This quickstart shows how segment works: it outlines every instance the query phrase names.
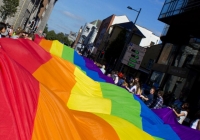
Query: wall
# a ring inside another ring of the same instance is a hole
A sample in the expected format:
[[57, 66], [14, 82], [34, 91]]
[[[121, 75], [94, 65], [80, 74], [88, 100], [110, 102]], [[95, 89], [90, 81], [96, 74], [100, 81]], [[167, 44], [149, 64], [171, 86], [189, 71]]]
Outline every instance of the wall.
[[83, 47], [87, 47], [89, 45], [93, 45], [94, 40], [97, 34], [96, 25], [95, 25], [88, 23], [83, 27], [80, 37], [81, 38], [77, 41], [80, 43], [77, 43], [75, 50], [77, 50]]
[[[5, 22], [7, 22], [11, 25], [13, 25], [14, 29], [15, 29], [21, 25], [23, 21], [24, 18], [29, 16], [26, 14], [26, 10], [29, 9], [29, 13], [31, 9], [32, 9], [33, 5], [30, 0], [19, 0], [19, 6], [17, 7], [17, 11], [14, 17], [9, 17], [7, 21]], [[3, 2], [3, 0], [2, 1], [2, 3], [0, 0], [1, 6]]]
[[136, 25], [141, 32], [143, 33], [146, 38], [143, 38], [140, 43], [140, 46], [145, 47], [145, 46], [149, 46], [151, 42], [152, 42], [156, 43], [154, 45], [161, 43], [160, 42], [160, 37], [157, 36], [153, 34], [153, 32], [145, 28], [138, 25]]
[[129, 22], [129, 19], [124, 15], [120, 16], [115, 16], [115, 17], [111, 25], [122, 23]]
[[141, 64], [140, 66], [143, 68], [151, 70], [149, 68], [149, 66], [151, 62], [152, 59], [154, 64], [155, 61], [156, 63], [156, 61], [159, 56], [160, 52], [162, 48], [162, 44], [157, 44], [159, 45], [154, 45], [149, 48], [146, 48], [146, 51]]
[[[38, 28], [37, 33], [40, 34], [41, 34], [41, 30], [43, 32], [44, 29], [46, 25], [52, 11], [54, 7], [56, 0], [50, 0], [49, 5], [48, 3], [48, 7], [45, 11], [45, 15], [41, 18], [41, 20], [38, 25]], [[43, 1], [46, 2], [46, 0]]]

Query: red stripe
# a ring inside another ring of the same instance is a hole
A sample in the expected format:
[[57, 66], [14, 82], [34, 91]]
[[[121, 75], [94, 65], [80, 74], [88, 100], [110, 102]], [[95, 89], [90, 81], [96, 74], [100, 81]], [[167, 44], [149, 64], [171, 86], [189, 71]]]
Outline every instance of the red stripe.
[[[27, 71], [20, 65], [15, 62], [1, 49], [0, 50], [0, 140], [30, 140], [32, 136], [33, 127], [35, 116], [37, 109], [38, 100], [39, 92], [39, 83], [33, 78], [31, 74]], [[15, 46], [12, 45], [13, 48], [16, 49]]]
[[35, 37], [34, 42], [38, 44], [39, 44], [42, 39], [43, 39], [45, 38], [41, 37], [37, 34], [35, 34]]
[[2, 38], [4, 39], [0, 39], [0, 44], [4, 51], [14, 60], [24, 67], [31, 73], [32, 73], [40, 66], [46, 62], [51, 58], [51, 55], [42, 48], [39, 45], [32, 41], [27, 39], [16, 39]]

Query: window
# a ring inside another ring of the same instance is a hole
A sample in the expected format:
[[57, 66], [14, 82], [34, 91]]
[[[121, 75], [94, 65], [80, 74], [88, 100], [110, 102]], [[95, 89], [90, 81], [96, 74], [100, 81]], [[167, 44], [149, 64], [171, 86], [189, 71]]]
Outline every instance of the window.
[[166, 13], [167, 12], [170, 5], [170, 3], [166, 4], [165, 4], [161, 12], [161, 14]]
[[90, 28], [86, 26], [85, 31], [85, 32], [89, 32]]

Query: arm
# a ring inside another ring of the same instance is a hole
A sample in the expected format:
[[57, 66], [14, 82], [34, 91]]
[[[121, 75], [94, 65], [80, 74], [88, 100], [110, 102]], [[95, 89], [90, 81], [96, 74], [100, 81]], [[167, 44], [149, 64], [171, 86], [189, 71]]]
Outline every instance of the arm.
[[144, 95], [140, 95], [140, 96], [143, 100], [148, 101], [149, 99], [148, 98], [143, 96]]
[[177, 117], [183, 116], [187, 115], [184, 113], [180, 113], [180, 114], [175, 111], [175, 109], [173, 109], [173, 110]]

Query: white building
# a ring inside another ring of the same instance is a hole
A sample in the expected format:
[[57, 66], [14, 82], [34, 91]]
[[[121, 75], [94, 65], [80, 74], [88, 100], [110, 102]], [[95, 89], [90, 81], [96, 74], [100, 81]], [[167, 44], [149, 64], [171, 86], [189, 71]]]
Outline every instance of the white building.
[[153, 32], [145, 28], [138, 25], [136, 25], [137, 27], [142, 33], [146, 38], [143, 38], [141, 41], [139, 45], [142, 47], [145, 47], [146, 48], [151, 46], [152, 45], [160, 44], [160, 37], [156, 36]]
[[69, 31], [71, 32], [65, 36], [67, 36], [69, 41], [72, 42], [74, 42], [76, 40], [77, 34], [76, 32]]
[[93, 44], [97, 34], [98, 30], [100, 26], [101, 22], [100, 20], [95, 20], [95, 21], [88, 23], [86, 23], [82, 30], [80, 37], [80, 39], [78, 41], [76, 47], [75, 45], [75, 50], [81, 50], [81, 51], [86, 47], [92, 51]]

